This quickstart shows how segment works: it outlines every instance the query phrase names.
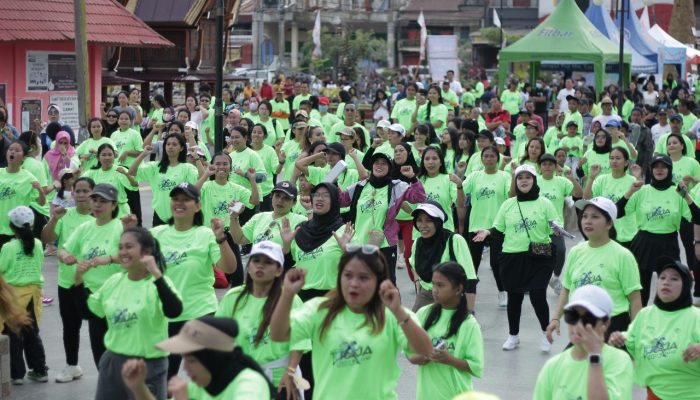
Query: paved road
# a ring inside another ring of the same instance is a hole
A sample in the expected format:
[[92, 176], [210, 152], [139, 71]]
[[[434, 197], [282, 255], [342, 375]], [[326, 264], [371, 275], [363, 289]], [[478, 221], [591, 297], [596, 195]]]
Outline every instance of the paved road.
[[[485, 362], [484, 377], [475, 380], [475, 389], [496, 394], [505, 400], [530, 399], [538, 371], [550, 356], [541, 354], [538, 348], [541, 334], [533, 309], [526, 298], [524, 306], [521, 327], [521, 347], [513, 352], [502, 352], [501, 346], [508, 333], [505, 309], [497, 306], [497, 292], [486, 253], [479, 274], [480, 279], [476, 310], [485, 342]], [[81, 331], [80, 364], [85, 374], [82, 379], [70, 383], [60, 384], [54, 382], [55, 375], [64, 367], [65, 361], [62, 340], [62, 327], [57, 303], [45, 308], [41, 326], [41, 335], [45, 346], [50, 379], [49, 383], [28, 382], [23, 386], [14, 386], [11, 399], [24, 400], [49, 399], [56, 400], [75, 400], [92, 399], [97, 381], [97, 372], [92, 360], [86, 323]], [[409, 400], [415, 398], [416, 367], [410, 364], [400, 354], [399, 363], [402, 370], [397, 389], [400, 400]], [[56, 299], [56, 257], [49, 257], [44, 268], [46, 294]], [[410, 308], [414, 299], [413, 288], [404, 269], [398, 269], [397, 274], [404, 305]], [[554, 344], [552, 354], [558, 354], [568, 342], [566, 330]], [[555, 294], [550, 290], [547, 297], [551, 308], [556, 304]], [[142, 193], [142, 204], [150, 204], [150, 192], [146, 191]], [[644, 398], [641, 390], [636, 388], [635, 399]], [[143, 217], [150, 225], [151, 217], [149, 213]], [[223, 296], [226, 290], [218, 290], [219, 297]], [[571, 248], [572, 242], [567, 239], [567, 248]]]

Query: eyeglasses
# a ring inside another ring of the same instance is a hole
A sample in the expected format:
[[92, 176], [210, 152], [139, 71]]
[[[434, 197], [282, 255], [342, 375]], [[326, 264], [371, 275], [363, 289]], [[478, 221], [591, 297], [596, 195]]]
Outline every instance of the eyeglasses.
[[364, 255], [371, 255], [379, 252], [379, 248], [375, 245], [369, 244], [355, 244], [351, 243], [346, 245], [346, 253], [353, 253], [361, 251]]
[[311, 196], [312, 199], [322, 199], [326, 200], [331, 199], [331, 197], [330, 193], [312, 193]]
[[58, 111], [54, 110], [50, 111], [48, 111], [48, 115], [58, 115], [59, 113]]
[[592, 314], [587, 312], [583, 315], [579, 314], [576, 310], [571, 309], [564, 311], [564, 319], [566, 323], [572, 325], [576, 325], [580, 320], [584, 326], [587, 325], [595, 326], [600, 319]]

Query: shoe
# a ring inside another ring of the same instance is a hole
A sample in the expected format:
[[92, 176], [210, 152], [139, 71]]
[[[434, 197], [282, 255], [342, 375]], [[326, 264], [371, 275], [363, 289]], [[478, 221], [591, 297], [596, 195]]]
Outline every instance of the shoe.
[[46, 372], [40, 373], [35, 372], [30, 370], [27, 374], [27, 378], [34, 381], [39, 382], [48, 382], [48, 375]]
[[57, 253], [57, 247], [53, 245], [48, 245], [45, 250], [44, 252], [44, 256], [46, 257], [51, 256], [55, 256]]
[[519, 347], [520, 341], [519, 335], [509, 335], [508, 339], [505, 341], [502, 347], [503, 351], [510, 351], [515, 349]]
[[11, 383], [14, 385], [23, 385], [25, 382], [23, 378], [18, 378], [20, 379], [12, 379]]
[[57, 375], [55, 379], [57, 383], [66, 383], [81, 378], [83, 374], [83, 372], [80, 366], [72, 366], [68, 365]]
[[540, 344], [540, 349], [542, 353], [548, 354], [551, 350], [551, 344], [547, 338], [545, 333], [543, 333]]
[[507, 292], [503, 291], [502, 291], [498, 293], [498, 306], [501, 307], [507, 307], [507, 300], [508, 302]]
[[560, 295], [563, 288], [563, 286], [559, 277], [553, 276], [550, 280], [549, 285], [554, 291], [557, 296], [559, 296]]
[[49, 306], [53, 304], [54, 299], [50, 297], [42, 295], [42, 304]]

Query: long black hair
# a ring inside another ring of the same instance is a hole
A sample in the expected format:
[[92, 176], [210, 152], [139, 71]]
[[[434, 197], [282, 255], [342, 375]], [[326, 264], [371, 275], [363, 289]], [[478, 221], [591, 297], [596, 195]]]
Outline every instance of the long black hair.
[[[611, 156], [613, 151], [617, 151], [621, 153], [625, 161], [628, 161], [628, 165], [623, 168], [626, 173], [627, 169], [628, 171], [630, 158], [628, 150], [626, 148], [615, 146], [617, 147], [612, 148], [610, 152]], [[683, 142], [682, 140], [681, 138], [681, 142]]]
[[31, 224], [27, 223], [20, 227], [15, 225], [10, 221], [10, 226], [12, 230], [22, 243], [23, 252], [27, 256], [32, 256], [35, 248], [35, 238], [33, 234], [33, 229]]
[[[466, 275], [462, 266], [456, 262], [450, 261], [438, 264], [433, 269], [433, 273], [437, 272], [446, 277], [455, 288], [461, 284], [464, 292], [468, 284]], [[457, 308], [450, 321], [448, 330], [444, 337], [447, 338], [456, 335], [461, 325], [469, 317], [466, 296], [463, 292], [460, 296]], [[442, 311], [442, 306], [435, 302], [431, 307], [423, 327], [426, 331], [439, 321]]]
[[102, 143], [98, 148], [96, 154], [97, 160], [96, 165], [91, 169], [96, 170], [102, 169], [102, 165], [100, 161], [99, 157], [101, 153], [105, 148], [109, 148], [114, 154], [116, 159], [117, 153], [113, 146], [109, 143]]
[[[458, 131], [454, 128], [449, 128], [449, 127], [445, 129], [449, 135], [452, 148], [453, 152], [453, 158], [452, 163], [456, 168], [456, 163], [459, 158], [461, 151], [459, 147], [459, 135]], [[442, 150], [443, 155], [446, 155], [448, 149], [446, 143], [442, 142], [440, 145], [440, 149]]]
[[170, 163], [169, 157], [165, 151], [166, 145], [170, 138], [174, 138], [180, 143], [181, 149], [178, 155], [178, 163], [185, 163], [187, 160], [187, 146], [186, 141], [184, 135], [177, 133], [168, 133], [163, 140], [163, 150], [164, 154], [159, 163], [159, 172], [163, 174], [166, 173]]
[[419, 176], [420, 180], [428, 177], [428, 172], [425, 166], [424, 161], [427, 153], [432, 151], [436, 153], [440, 161], [439, 174], [447, 174], [445, 163], [444, 155], [440, 149], [432, 146], [428, 146], [423, 152], [423, 154], [421, 158], [421, 162]]
[[123, 231], [122, 236], [126, 234], [132, 234], [141, 247], [142, 253], [152, 255], [154, 258], [157, 266], [162, 273], [165, 273], [166, 267], [166, 263], [165, 258], [162, 253], [159, 241], [145, 228], [136, 226], [128, 228]]

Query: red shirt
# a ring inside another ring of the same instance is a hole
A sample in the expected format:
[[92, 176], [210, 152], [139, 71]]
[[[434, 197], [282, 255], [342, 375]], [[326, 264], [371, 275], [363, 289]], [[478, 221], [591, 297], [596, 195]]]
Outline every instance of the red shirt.
[[273, 99], [274, 95], [272, 86], [268, 83], [265, 83], [261, 86], [260, 91], [260, 96], [268, 101]]
[[[539, 125], [539, 133], [542, 134], [544, 133], [544, 128], [543, 130], [544, 123], [543, 125], [543, 120], [539, 115], [533, 114], [532, 116], [531, 114], [531, 119], [535, 120]], [[518, 124], [522, 123], [522, 121], [521, 117], [518, 117], [517, 122]]]

